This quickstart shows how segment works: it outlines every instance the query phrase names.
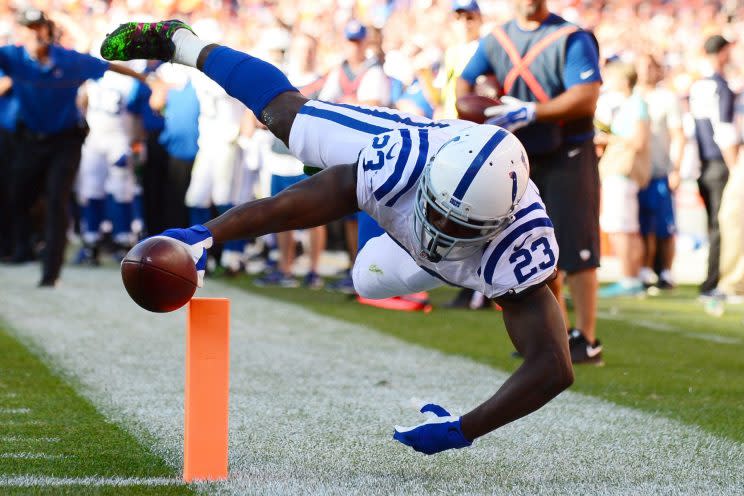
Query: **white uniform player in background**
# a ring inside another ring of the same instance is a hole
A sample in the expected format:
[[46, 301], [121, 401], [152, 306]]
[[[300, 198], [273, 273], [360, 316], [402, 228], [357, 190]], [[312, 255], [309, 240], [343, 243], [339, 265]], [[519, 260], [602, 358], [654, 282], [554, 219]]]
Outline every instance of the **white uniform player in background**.
[[112, 238], [119, 256], [134, 244], [136, 240], [132, 229], [133, 215], [133, 201], [138, 190], [133, 168], [131, 145], [135, 138], [136, 118], [127, 108], [134, 90], [135, 79], [111, 72], [107, 72], [100, 80], [87, 82], [83, 88], [87, 121], [90, 131], [83, 145], [77, 185], [78, 202], [82, 210], [82, 233], [83, 245], [76, 262], [96, 265], [102, 236], [101, 227], [104, 220], [110, 221]]
[[[242, 152], [239, 143], [241, 127], [246, 110], [244, 105], [229, 95], [216, 83], [199, 71], [192, 71], [190, 77], [200, 105], [198, 150], [192, 171], [191, 180], [185, 199], [186, 205], [189, 209], [192, 223], [202, 223], [212, 218], [211, 208], [215, 207], [219, 214], [223, 213], [234, 206], [250, 199], [246, 183], [251, 181], [246, 175], [242, 160]], [[220, 265], [231, 272], [239, 272], [243, 266], [243, 255], [245, 240], [227, 242], [222, 251]], [[214, 19], [203, 19], [194, 24], [209, 39], [217, 43], [221, 36], [219, 27]]]

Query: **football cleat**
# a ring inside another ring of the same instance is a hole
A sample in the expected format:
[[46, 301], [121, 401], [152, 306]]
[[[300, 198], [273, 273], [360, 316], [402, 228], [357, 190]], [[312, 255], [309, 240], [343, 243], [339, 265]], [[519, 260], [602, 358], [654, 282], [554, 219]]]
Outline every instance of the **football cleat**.
[[110, 61], [116, 60], [125, 61], [140, 59], [171, 61], [175, 52], [175, 46], [172, 40], [173, 34], [179, 29], [187, 29], [193, 33], [192, 28], [180, 20], [168, 20], [159, 22], [146, 23], [131, 22], [122, 24], [104, 39], [100, 51], [103, 58]]
[[595, 340], [593, 344], [589, 342], [579, 329], [572, 328], [569, 333], [569, 346], [572, 363], [577, 364], [586, 364], [603, 365], [602, 356], [602, 346], [599, 340]]

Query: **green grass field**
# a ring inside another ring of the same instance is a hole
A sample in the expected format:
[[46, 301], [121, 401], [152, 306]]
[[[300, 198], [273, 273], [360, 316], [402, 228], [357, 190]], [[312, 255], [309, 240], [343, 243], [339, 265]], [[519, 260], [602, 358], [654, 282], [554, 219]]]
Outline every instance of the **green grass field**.
[[[57, 375], [35, 355], [7, 332], [8, 324], [0, 322], [0, 418], [0, 476], [24, 475], [78, 478], [88, 477], [145, 479], [177, 477], [177, 473], [122, 428], [106, 419], [90, 402], [77, 394], [73, 386]], [[128, 487], [132, 494], [172, 495], [193, 493], [186, 486], [169, 486], [150, 487], [134, 483]], [[49, 489], [47, 494], [79, 494], [90, 489], [73, 486]], [[28, 493], [29, 489], [1, 488], [1, 494]], [[116, 488], [96, 488], [96, 494], [116, 494]], [[42, 492], [35, 488], [34, 494]]]
[[[7, 306], [0, 319], [0, 410], [0, 494], [187, 494], [217, 490], [223, 486], [188, 486], [179, 483], [179, 461], [157, 447], [161, 441], [118, 417], [111, 419], [109, 404], [105, 408], [90, 399], [90, 383], [79, 382], [77, 372], [60, 369], [58, 359], [75, 353], [60, 345], [58, 358], [53, 360], [10, 319]], [[734, 443], [744, 443], [744, 307], [729, 306], [720, 319], [706, 315], [692, 288], [681, 288], [667, 294], [641, 299], [620, 299], [600, 302], [598, 335], [604, 344], [604, 367], [578, 366], [573, 391], [648, 414], [651, 418], [671, 419]], [[366, 327], [421, 347], [472, 360], [509, 373], [520, 363], [509, 355], [513, 350], [498, 312], [435, 309], [431, 314], [393, 312], [360, 305], [345, 296], [324, 291], [254, 287], [251, 277], [220, 280], [244, 291], [292, 304], [322, 316]], [[550, 476], [542, 483], [526, 478], [513, 492], [521, 494], [541, 493], [572, 494], [572, 489], [555, 490]], [[233, 396], [243, 409], [262, 393], [240, 382], [232, 384]], [[277, 445], [275, 454], [269, 453], [251, 463], [240, 458], [241, 467], [264, 461], [275, 467], [280, 463], [285, 446]], [[626, 482], [608, 479], [609, 493], [625, 494], [637, 487], [632, 476]], [[74, 357], [80, 364], [81, 377], [96, 378], [96, 358]], [[435, 308], [452, 297], [454, 289], [440, 289], [431, 293]], [[361, 453], [353, 456], [361, 471], [382, 477]], [[115, 274], [107, 272], [112, 287], [101, 293], [103, 299], [120, 293]], [[510, 452], [516, 463], [501, 468], [520, 481], [518, 453]], [[137, 336], [147, 336], [148, 329], [131, 331], [131, 343], [123, 342], [137, 354]], [[240, 431], [241, 446], [253, 443], [260, 431]], [[152, 317], [126, 307], [121, 310], [138, 320]], [[293, 487], [307, 487], [307, 492], [329, 492], [308, 482]], [[77, 328], [67, 329], [62, 321], [57, 327], [74, 338]], [[233, 322], [250, 323], [251, 315], [242, 313]], [[247, 334], [237, 334], [232, 338], [244, 347]], [[72, 311], [69, 317], [83, 323], [86, 317]], [[416, 479], [402, 472], [396, 475], [415, 483]], [[282, 346], [292, 346], [292, 329], [288, 329], [288, 341]], [[434, 481], [428, 467], [421, 476]], [[292, 431], [291, 436], [302, 439], [303, 431]], [[576, 493], [593, 494], [588, 486]], [[670, 458], [689, 456], [672, 451]], [[333, 375], [318, 379], [338, 382]], [[721, 493], [729, 490], [724, 478]], [[306, 419], [309, 413], [292, 413]], [[372, 383], [385, 385], [375, 376]], [[602, 467], [594, 467], [595, 473], [602, 474]], [[339, 434], [329, 435], [341, 443]], [[268, 392], [269, 401], [278, 392]], [[511, 441], [497, 437], [499, 444]], [[256, 375], [248, 369], [247, 378]]]
[[[662, 295], [643, 299], [623, 298], [600, 301], [597, 337], [603, 342], [605, 367], [577, 366], [574, 390], [619, 404], [667, 416], [744, 443], [744, 311], [744, 307], [729, 307], [721, 319], [704, 314], [702, 304], [696, 301], [696, 291], [689, 286]], [[436, 310], [429, 314], [388, 311], [357, 304], [344, 295], [304, 289], [260, 288], [252, 284], [248, 277], [233, 282], [243, 289], [304, 306], [318, 313], [369, 326], [412, 343], [467, 357], [502, 370], [513, 371], [520, 363], [509, 355], [513, 350], [499, 313], [490, 311]], [[455, 296], [455, 289], [446, 288], [433, 291], [430, 298], [436, 306]]]

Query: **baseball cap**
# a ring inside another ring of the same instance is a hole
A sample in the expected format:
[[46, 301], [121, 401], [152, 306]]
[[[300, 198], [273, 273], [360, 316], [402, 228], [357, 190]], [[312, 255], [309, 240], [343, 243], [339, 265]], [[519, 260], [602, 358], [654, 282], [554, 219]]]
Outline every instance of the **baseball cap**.
[[452, 5], [452, 10], [456, 12], [457, 11], [476, 12], [480, 12], [480, 9], [476, 0], [453, 0]]
[[718, 35], [713, 35], [707, 38], [704, 44], [704, 50], [706, 54], [716, 54], [720, 52], [724, 47], [730, 44], [728, 40], [722, 36], [717, 34]]
[[367, 32], [366, 27], [359, 22], [355, 20], [350, 20], [346, 25], [344, 32], [346, 39], [350, 41], [358, 41], [363, 40], [366, 36]]
[[29, 26], [47, 23], [49, 22], [49, 20], [43, 11], [35, 8], [29, 8], [20, 12], [18, 16], [17, 20], [19, 24], [25, 26]]

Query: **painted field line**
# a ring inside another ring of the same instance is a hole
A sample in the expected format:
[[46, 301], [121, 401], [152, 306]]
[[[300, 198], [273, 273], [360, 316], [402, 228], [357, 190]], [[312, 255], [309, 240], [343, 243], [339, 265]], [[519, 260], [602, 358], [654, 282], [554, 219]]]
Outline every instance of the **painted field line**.
[[0, 408], [0, 414], [11, 414], [15, 415], [20, 414], [27, 414], [31, 412], [31, 409], [27, 408]]
[[60, 438], [56, 437], [35, 437], [13, 436], [4, 436], [0, 438], [0, 442], [31, 442], [52, 443], [60, 442]]
[[0, 422], [0, 427], [17, 426], [40, 426], [47, 425], [45, 422], [37, 420], [4, 420]]
[[[742, 344], [744, 340], [739, 338], [709, 333], [700, 333], [681, 331], [672, 324], [641, 319], [639, 320], [634, 320], [632, 324], [654, 331], [674, 334], [685, 337], [724, 344]], [[598, 312], [597, 316], [606, 320], [619, 321], [625, 322], [627, 320], [607, 312]]]
[[42, 459], [46, 460], [61, 459], [70, 458], [69, 456], [63, 455], [55, 455], [42, 453], [38, 453], [22, 452], [15, 453], [9, 452], [11, 453], [0, 453], [0, 459]]
[[105, 487], [151, 486], [168, 486], [181, 485], [184, 483], [180, 479], [174, 478], [163, 478], [153, 477], [149, 478], [127, 477], [71, 477], [70, 478], [41, 476], [26, 475], [22, 476], [0, 476], [0, 487], [10, 487], [14, 488], [29, 487], [49, 487], [72, 486]]

